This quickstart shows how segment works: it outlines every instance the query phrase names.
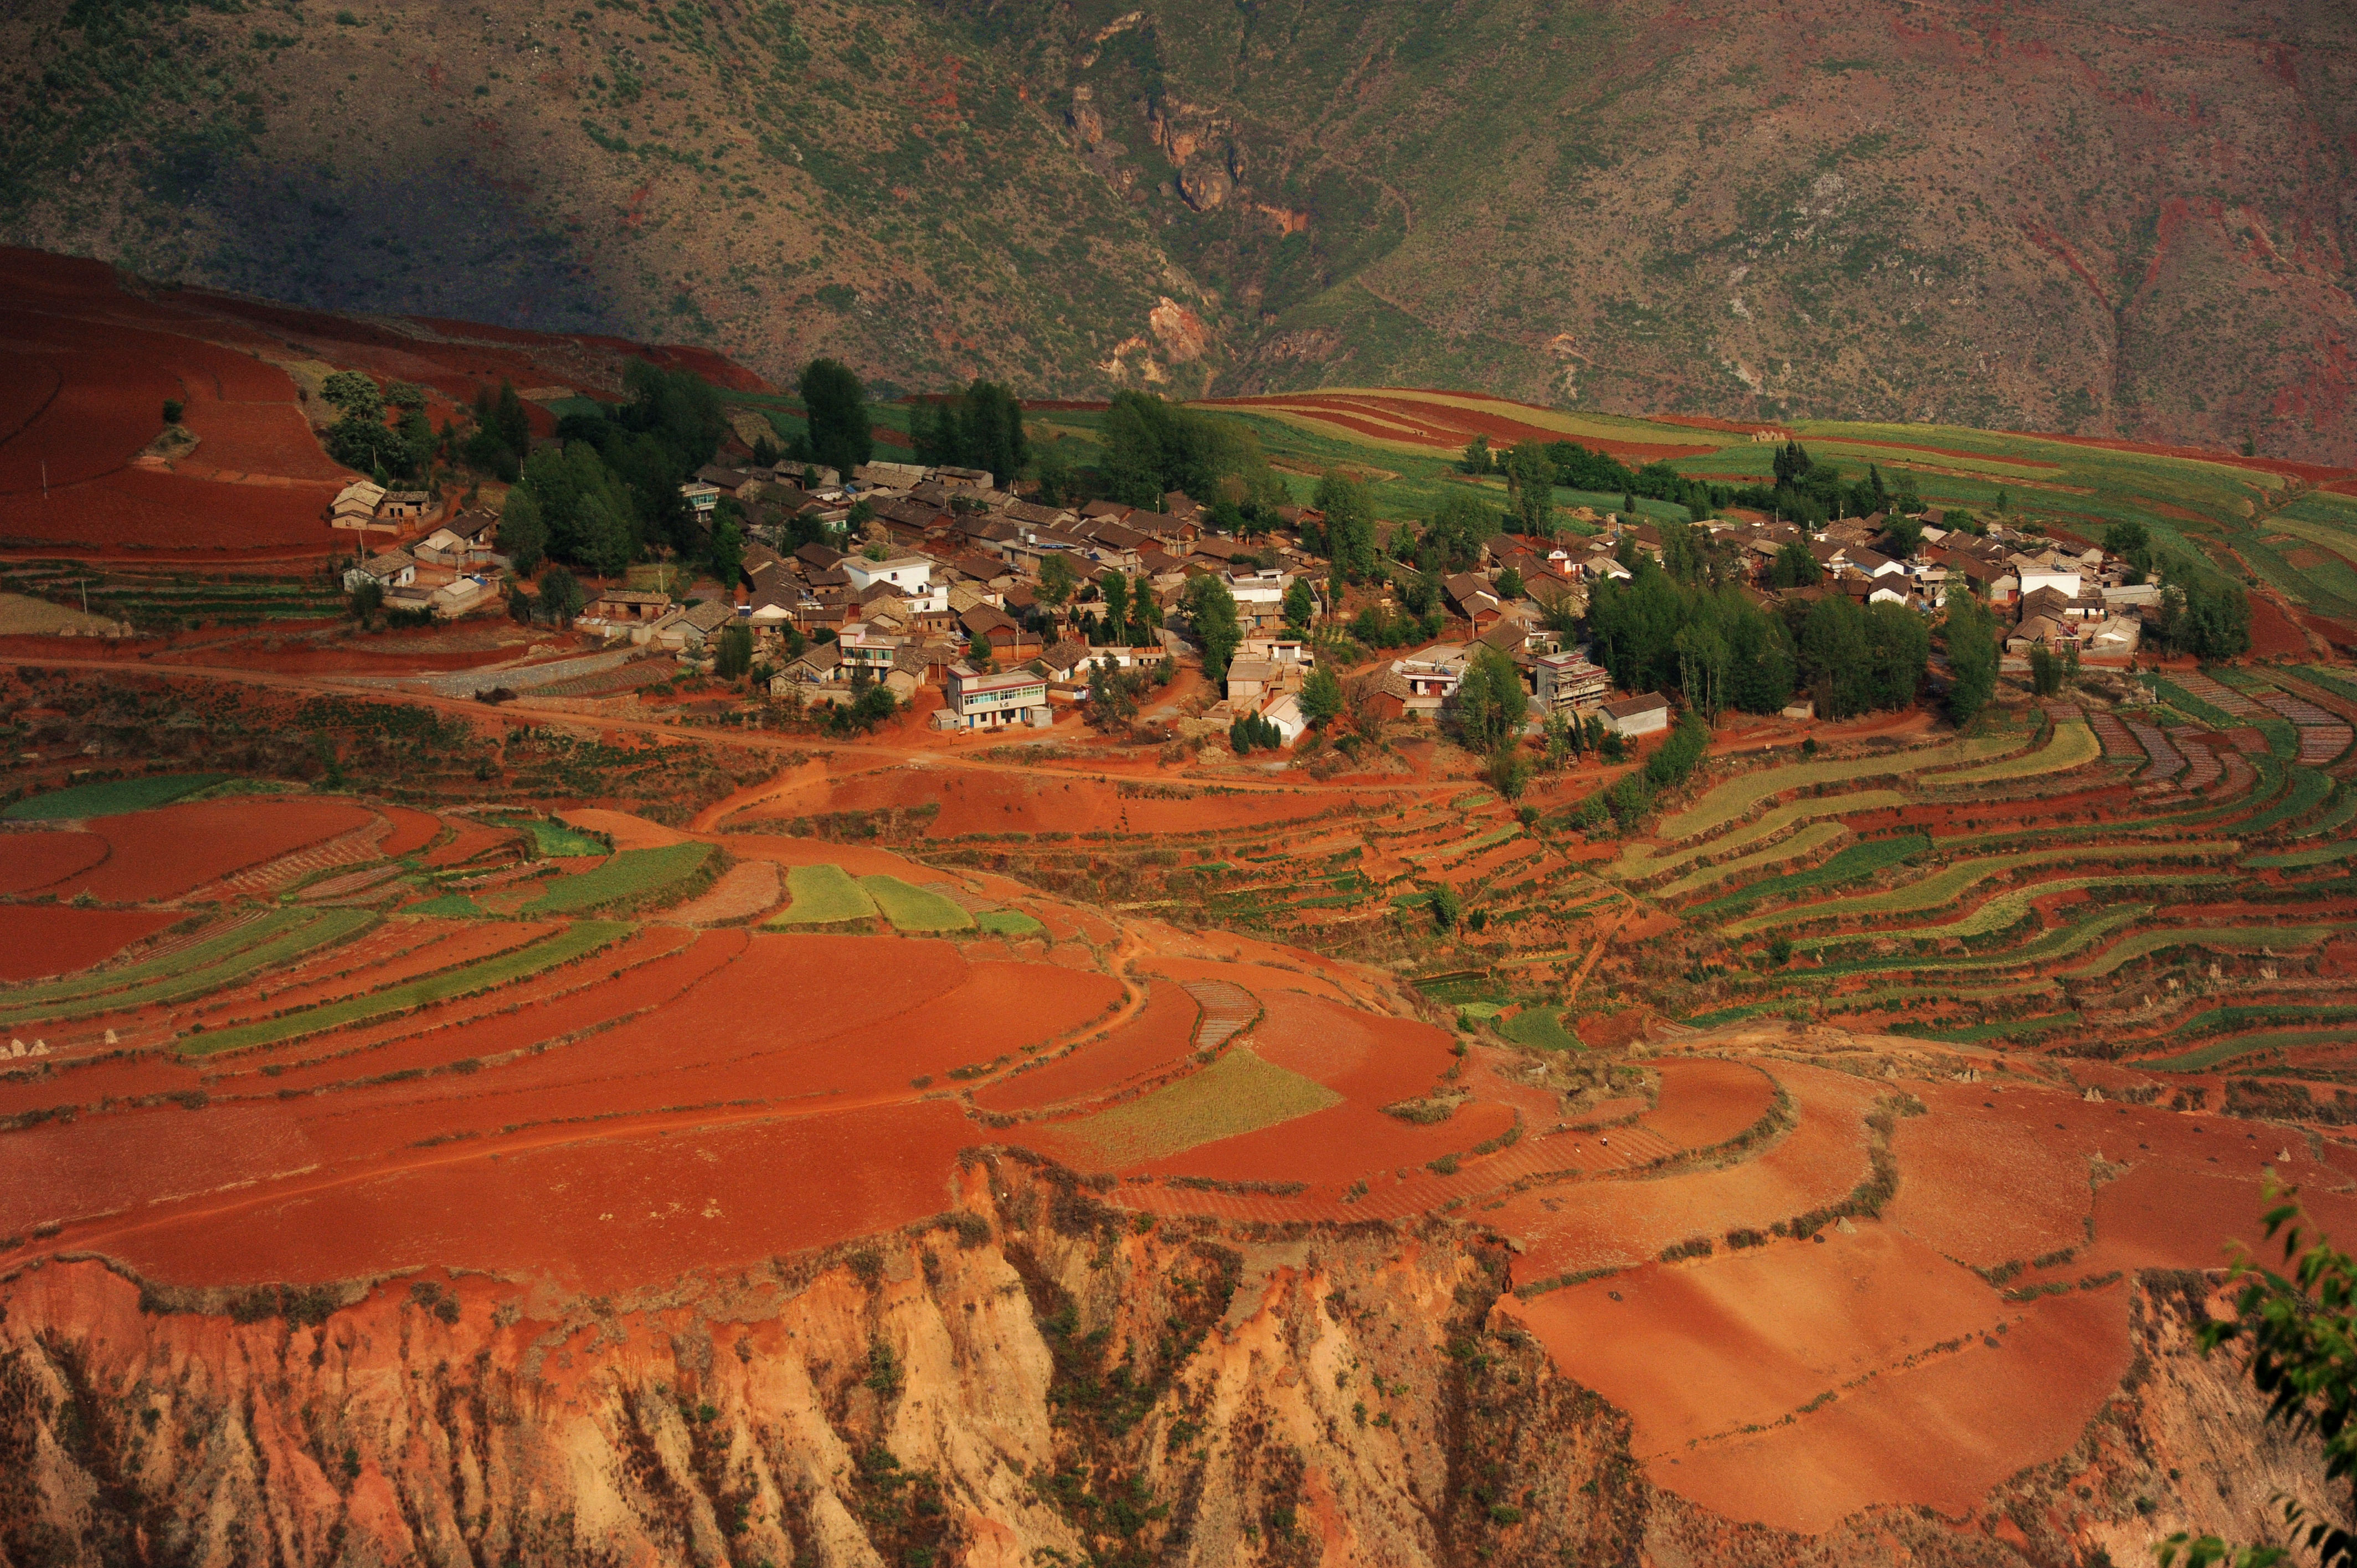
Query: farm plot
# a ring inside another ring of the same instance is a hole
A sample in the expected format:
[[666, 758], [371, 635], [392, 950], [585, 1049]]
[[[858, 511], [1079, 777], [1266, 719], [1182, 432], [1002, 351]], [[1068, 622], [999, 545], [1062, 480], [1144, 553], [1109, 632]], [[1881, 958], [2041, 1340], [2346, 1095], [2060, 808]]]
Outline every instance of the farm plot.
[[828, 925], [877, 917], [879, 909], [869, 891], [840, 866], [827, 864], [791, 866], [786, 875], [790, 899], [788, 909], [769, 922], [773, 926]]
[[989, 1112], [1017, 1112], [1096, 1097], [1135, 1080], [1182, 1067], [1192, 1053], [1199, 1009], [1185, 989], [1168, 981], [1152, 984], [1145, 1008], [1103, 1038], [1089, 1042], [1071, 1053], [987, 1084], [973, 1094], [974, 1102]]
[[629, 933], [630, 927], [620, 923], [583, 921], [532, 945], [482, 961], [329, 1003], [288, 1011], [281, 1016], [182, 1038], [178, 1047], [185, 1057], [211, 1056], [315, 1034], [493, 989], [527, 979], [610, 945]]
[[98, 834], [81, 832], [42, 831], [0, 833], [0, 896], [33, 893], [91, 869], [106, 858], [111, 846]]
[[2099, 741], [2106, 758], [2141, 763], [2145, 758], [2142, 749], [2116, 715], [2107, 710], [2097, 710], [2087, 715], [2087, 722]]
[[775, 908], [781, 895], [780, 873], [775, 862], [744, 861], [730, 868], [707, 892], [672, 909], [666, 918], [684, 924], [724, 924], [752, 918]]
[[1109, 1169], [1132, 1166], [1303, 1117], [1340, 1102], [1343, 1096], [1311, 1079], [1265, 1061], [1244, 1046], [1226, 1052], [1202, 1070], [1135, 1100], [1057, 1128], [1056, 1143]]
[[1815, 891], [1868, 876], [1899, 865], [1932, 847], [1932, 840], [1916, 832], [1897, 837], [1870, 840], [1848, 845], [1814, 869], [1764, 879], [1683, 912], [1689, 922], [1710, 922], [1764, 900]]
[[2200, 701], [2236, 719], [2253, 719], [2269, 716], [2265, 709], [2244, 693], [2201, 672], [2196, 671], [2174, 676], [2172, 683]]
[[107, 859], [91, 870], [54, 886], [60, 897], [86, 893], [102, 902], [140, 902], [180, 897], [206, 884], [372, 824], [375, 819], [366, 809], [340, 801], [261, 799], [178, 804], [92, 820], [87, 831], [105, 838], [111, 849]]
[[998, 908], [978, 911], [974, 918], [976, 928], [985, 933], [1015, 938], [1023, 938], [1042, 935], [1046, 930], [1044, 924], [1034, 917], [1018, 910]]
[[2159, 781], [2172, 780], [2187, 768], [2187, 760], [2157, 725], [2132, 719], [2122, 721], [2137, 741], [2152, 764], [2144, 776], [2149, 780]]
[[[1743, 936], [1772, 927], [1825, 920], [1851, 922], [1943, 908], [1985, 879], [2017, 872], [2075, 861], [2209, 860], [2233, 855], [2241, 846], [2233, 841], [2188, 844], [2133, 844], [2068, 847], [2022, 852], [1957, 862], [1918, 880], [1876, 893], [1780, 909], [1772, 914], [1737, 920], [1720, 929], [1728, 937]], [[2061, 885], [2043, 885], [2041, 894], [2061, 890]]]
[[[1698, 868], [1658, 888], [1655, 897], [1663, 901], [1674, 901], [1714, 886], [1774, 865], [1780, 865], [1812, 854], [1840, 840], [1850, 831], [1840, 822], [1815, 822], [1769, 847]], [[1712, 841], [1711, 847], [1719, 847], [1719, 841]], [[1673, 864], [1680, 857], [1664, 857]]]
[[216, 955], [210, 942], [161, 961], [47, 986], [0, 992], [0, 1026], [50, 1020], [69, 1020], [114, 1014], [206, 994], [305, 951], [349, 940], [372, 926], [376, 918], [367, 911], [335, 909], [301, 917], [290, 915], [246, 926], [220, 939], [224, 950]]
[[177, 911], [92, 908], [64, 906], [0, 904], [0, 983], [20, 983], [46, 976], [69, 974], [90, 967], [132, 943], [156, 933], [180, 918]]
[[2008, 781], [2072, 771], [2097, 760], [2103, 753], [2101, 744], [2093, 731], [2083, 722], [2076, 719], [2058, 723], [2046, 747], [1957, 771], [1942, 773], [1924, 781], [1929, 785], [1940, 788]]
[[702, 871], [716, 851], [711, 844], [691, 842], [662, 848], [624, 851], [594, 870], [556, 879], [543, 893], [524, 906], [524, 913], [534, 916], [576, 914], [623, 906], [651, 908], [685, 892], [685, 886]]
[[29, 798], [9, 806], [0, 816], [11, 821], [58, 821], [113, 816], [154, 809], [227, 780], [227, 775], [207, 773], [145, 777], [75, 786]]
[[929, 888], [920, 888], [894, 876], [878, 875], [861, 877], [858, 882], [888, 920], [898, 929], [928, 933], [974, 929], [974, 918], [954, 901]]
[[2218, 927], [2182, 927], [2162, 928], [2136, 933], [2097, 957], [2063, 972], [2088, 979], [2104, 975], [2148, 954], [2180, 946], [2246, 952], [2265, 949], [2282, 951], [2312, 947], [2344, 928], [2329, 925], [2302, 926]]
[[1934, 769], [1986, 761], [2019, 748], [2020, 736], [1998, 736], [1955, 741], [1934, 746], [1854, 758], [1833, 759], [1758, 768], [1711, 789], [1694, 807], [1662, 822], [1660, 837], [1674, 843], [1695, 839], [1733, 822], [1772, 796], [1814, 786], [1905, 774], [1922, 774]]
[[[1908, 798], [1894, 789], [1872, 789], [1799, 800], [1777, 807], [1722, 836], [1664, 849], [1643, 843], [1632, 844], [1610, 868], [1609, 874], [1623, 881], [1646, 881], [1706, 857], [1740, 854], [1752, 845], [1762, 843], [1801, 823], [1857, 811], [1885, 810], [1903, 804]], [[1712, 875], [1694, 884], [1698, 886], [1717, 879]], [[1833, 835], [1819, 838], [1820, 844]]]

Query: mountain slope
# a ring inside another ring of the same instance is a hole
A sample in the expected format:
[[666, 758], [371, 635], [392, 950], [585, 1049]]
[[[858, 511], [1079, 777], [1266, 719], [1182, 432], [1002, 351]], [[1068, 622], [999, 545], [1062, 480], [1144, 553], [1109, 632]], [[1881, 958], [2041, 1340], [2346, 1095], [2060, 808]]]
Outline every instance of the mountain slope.
[[713, 341], [773, 377], [822, 349], [902, 386], [998, 373], [1044, 394], [1140, 383], [1235, 391], [1343, 383], [1470, 384], [1544, 402], [1760, 417], [1906, 418], [2223, 444], [2319, 461], [2357, 461], [2357, 16], [2300, 0], [2154, 0], [1993, 11], [1892, 0], [1820, 0], [1770, 10], [1710, 0], [1566, 8], [1539, 0], [1256, 4], [1186, 0], [859, 0], [836, 7], [751, 4], [500, 7], [384, 0], [356, 11], [37, 0], [0, 27], [19, 71], [6, 85], [0, 233], [200, 280], [349, 307], [462, 314]]

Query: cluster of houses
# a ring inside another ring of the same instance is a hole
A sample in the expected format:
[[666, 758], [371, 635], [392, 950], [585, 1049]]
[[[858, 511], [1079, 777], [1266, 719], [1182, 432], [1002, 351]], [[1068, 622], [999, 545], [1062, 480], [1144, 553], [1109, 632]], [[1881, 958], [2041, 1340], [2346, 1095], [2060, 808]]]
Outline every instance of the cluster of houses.
[[[373, 582], [382, 592], [382, 602], [387, 609], [423, 612], [440, 619], [454, 619], [500, 599], [500, 585], [510, 563], [496, 552], [498, 515], [487, 509], [473, 508], [449, 518], [407, 547], [385, 550], [349, 566], [342, 576], [347, 593]], [[440, 518], [439, 502], [419, 491], [416, 495], [431, 505], [405, 526], [413, 528]], [[368, 490], [380, 489], [362, 481]]]

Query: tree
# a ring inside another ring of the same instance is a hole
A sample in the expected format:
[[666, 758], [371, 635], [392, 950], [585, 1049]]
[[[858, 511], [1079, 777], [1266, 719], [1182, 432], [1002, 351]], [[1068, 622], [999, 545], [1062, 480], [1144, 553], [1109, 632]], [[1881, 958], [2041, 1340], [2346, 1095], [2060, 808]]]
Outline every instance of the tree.
[[1796, 489], [1800, 482], [1810, 475], [1815, 466], [1805, 448], [1795, 440], [1780, 447], [1773, 459], [1773, 471], [1777, 489]]
[[[2228, 1343], [2244, 1347], [2247, 1370], [2268, 1403], [2266, 1421], [2303, 1439], [2320, 1438], [2325, 1475], [2334, 1488], [2352, 1487], [2342, 1511], [2357, 1499], [2357, 1263], [2313, 1230], [2294, 1188], [2280, 1186], [2271, 1171], [2263, 1188], [2266, 1238], [2281, 1238], [2285, 1273], [2260, 1266], [2245, 1252], [2232, 1264], [2228, 1283], [2241, 1282], [2232, 1317], [2206, 1321], [2197, 1341], [2204, 1357]], [[2334, 1524], [2310, 1502], [2284, 1495], [2278, 1498], [2290, 1537], [2327, 1568], [2357, 1568], [2357, 1535]], [[2279, 1547], [2233, 1548], [2217, 1537], [2179, 1532], [2158, 1550], [2161, 1568], [2205, 1568], [2222, 1563], [2235, 1568], [2271, 1568], [2287, 1556]]]
[[1465, 446], [1459, 466], [1463, 472], [1475, 476], [1487, 475], [1493, 470], [1494, 464], [1487, 436], [1476, 434]]
[[1478, 560], [1488, 539], [1497, 532], [1494, 514], [1475, 496], [1458, 494], [1450, 496], [1426, 523], [1416, 542], [1413, 562], [1422, 572], [1443, 574], [1468, 569]]
[[1216, 497], [1232, 486], [1243, 496], [1268, 493], [1271, 478], [1256, 440], [1243, 426], [1171, 404], [1153, 393], [1126, 391], [1114, 393], [1103, 427], [1101, 468], [1106, 491], [1113, 499], [1141, 507], [1157, 507], [1163, 493], [1177, 489], [1198, 497]]
[[179, 399], [165, 399], [162, 405], [162, 413], [163, 422], [167, 425], [178, 425], [184, 417], [184, 403]]
[[379, 580], [371, 576], [363, 578], [358, 585], [351, 590], [350, 599], [351, 614], [355, 619], [365, 620], [382, 609], [383, 603], [383, 586]]
[[2041, 697], [2053, 696], [2061, 690], [2061, 663], [2043, 643], [2031, 647], [2029, 658], [2034, 694]]
[[1305, 718], [1311, 726], [1322, 729], [1340, 714], [1344, 706], [1344, 695], [1339, 680], [1329, 668], [1320, 665], [1312, 669], [1305, 681], [1298, 701]]
[[548, 535], [540, 503], [533, 492], [520, 487], [510, 491], [500, 516], [498, 526], [498, 542], [516, 571], [527, 576], [536, 570], [547, 548]]
[[1805, 543], [1792, 539], [1781, 546], [1770, 566], [1770, 583], [1772, 587], [1782, 588], [1813, 586], [1822, 581], [1824, 574], [1821, 566]]
[[2250, 614], [2247, 597], [2242, 585], [2205, 571], [2183, 556], [2171, 555], [2164, 564], [2162, 601], [2155, 628], [2162, 646], [2173, 651], [2190, 653], [2205, 661], [2232, 658], [2247, 651], [2250, 644]]
[[1297, 577], [1286, 590], [1283, 601], [1284, 615], [1288, 627], [1297, 632], [1306, 632], [1316, 611], [1315, 594], [1306, 578]]
[[748, 624], [732, 623], [720, 632], [715, 650], [715, 674], [721, 680], [733, 682], [744, 676], [750, 668], [753, 651], [752, 629]]
[[549, 567], [541, 578], [537, 596], [542, 618], [553, 625], [562, 627], [569, 624], [579, 613], [585, 601], [583, 591], [573, 574], [561, 565]]
[[977, 378], [970, 384], [960, 416], [962, 464], [989, 470], [999, 484], [1007, 484], [1030, 463], [1029, 444], [1024, 428], [1021, 403], [1008, 386]]
[[1127, 642], [1126, 625], [1128, 618], [1130, 592], [1128, 579], [1119, 572], [1113, 572], [1105, 578], [1101, 590], [1104, 607], [1102, 625], [1105, 640], [1109, 642]]
[[1544, 448], [1532, 441], [1519, 442], [1508, 455], [1504, 466], [1516, 521], [1523, 534], [1544, 537], [1553, 534], [1555, 464]]
[[1312, 502], [1325, 516], [1327, 553], [1336, 571], [1351, 582], [1364, 581], [1374, 575], [1376, 566], [1372, 495], [1358, 478], [1337, 470], [1330, 470], [1319, 480]]
[[1238, 756], [1247, 755], [1254, 748], [1276, 749], [1283, 746], [1282, 736], [1273, 722], [1257, 714], [1248, 714], [1240, 716], [1232, 723], [1230, 736], [1231, 748]]
[[1893, 512], [1887, 518], [1881, 539], [1886, 553], [1895, 559], [1905, 560], [1914, 555], [1921, 546], [1922, 528], [1919, 520]]
[[1078, 579], [1069, 559], [1062, 552], [1047, 554], [1040, 565], [1038, 598], [1053, 611], [1060, 612], [1078, 587]]
[[374, 381], [362, 371], [344, 371], [332, 373], [323, 382], [321, 393], [324, 400], [339, 409], [346, 418], [382, 419], [384, 403], [383, 396]]
[[744, 551], [742, 532], [734, 516], [723, 516], [717, 521], [708, 541], [708, 562], [715, 576], [726, 593], [734, 590], [741, 573]]
[[1945, 708], [1952, 721], [1960, 726], [1969, 724], [1994, 695], [1999, 671], [1999, 654], [1995, 622], [1987, 609], [1969, 595], [1953, 594], [1948, 597], [1943, 633], [1951, 676]]
[[382, 423], [381, 411], [374, 413], [347, 413], [328, 432], [323, 443], [329, 456], [338, 462], [357, 470], [392, 474], [410, 471], [412, 449], [401, 435]]
[[1223, 682], [1229, 663], [1243, 639], [1234, 600], [1227, 584], [1216, 575], [1207, 575], [1191, 578], [1186, 585], [1183, 601], [1197, 639], [1203, 650], [1203, 669], [1208, 679]]
[[1484, 644], [1467, 666], [1456, 695], [1456, 724], [1460, 739], [1467, 749], [1487, 755], [1508, 744], [1523, 726], [1528, 706], [1519, 671], [1505, 654]]
[[1163, 624], [1163, 610], [1153, 592], [1150, 578], [1141, 571], [1133, 581], [1130, 598], [1130, 621], [1127, 641], [1130, 646], [1149, 646], [1160, 641], [1158, 632]]
[[780, 460], [780, 450], [769, 436], [756, 436], [751, 447], [752, 462], [759, 467], [767, 469], [774, 468]]
[[1528, 759], [1522, 755], [1519, 747], [1510, 743], [1491, 754], [1486, 769], [1487, 775], [1493, 788], [1501, 798], [1510, 801], [1519, 800], [1527, 787], [1532, 769]]
[[1088, 707], [1089, 722], [1100, 729], [1108, 731], [1126, 726], [1136, 715], [1145, 678], [1140, 671], [1118, 667], [1109, 659], [1100, 658], [1090, 665]]
[[1453, 930], [1462, 916], [1461, 899], [1450, 886], [1443, 885], [1434, 889], [1429, 903], [1435, 926], [1443, 932]]
[[1495, 585], [1498, 595], [1501, 599], [1510, 600], [1521, 597], [1525, 590], [1521, 573], [1517, 568], [1508, 567], [1499, 575]]
[[2106, 553], [2120, 559], [2129, 567], [2128, 582], [2131, 585], [2143, 584], [2152, 573], [2153, 560], [2148, 533], [2143, 524], [2131, 521], [2110, 523], [2104, 535], [2101, 546]]
[[816, 461], [848, 478], [854, 469], [871, 461], [874, 448], [873, 418], [862, 383], [856, 374], [840, 361], [823, 358], [813, 360], [801, 374], [799, 389], [808, 414], [808, 447]]

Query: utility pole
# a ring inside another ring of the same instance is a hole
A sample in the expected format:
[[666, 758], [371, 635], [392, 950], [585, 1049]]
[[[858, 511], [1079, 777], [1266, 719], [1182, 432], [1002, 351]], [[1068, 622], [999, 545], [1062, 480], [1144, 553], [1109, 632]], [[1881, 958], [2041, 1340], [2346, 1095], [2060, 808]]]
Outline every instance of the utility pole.
[[43, 498], [45, 504], [48, 497], [48, 485], [46, 469], [46, 460], [44, 456], [40, 464]]

